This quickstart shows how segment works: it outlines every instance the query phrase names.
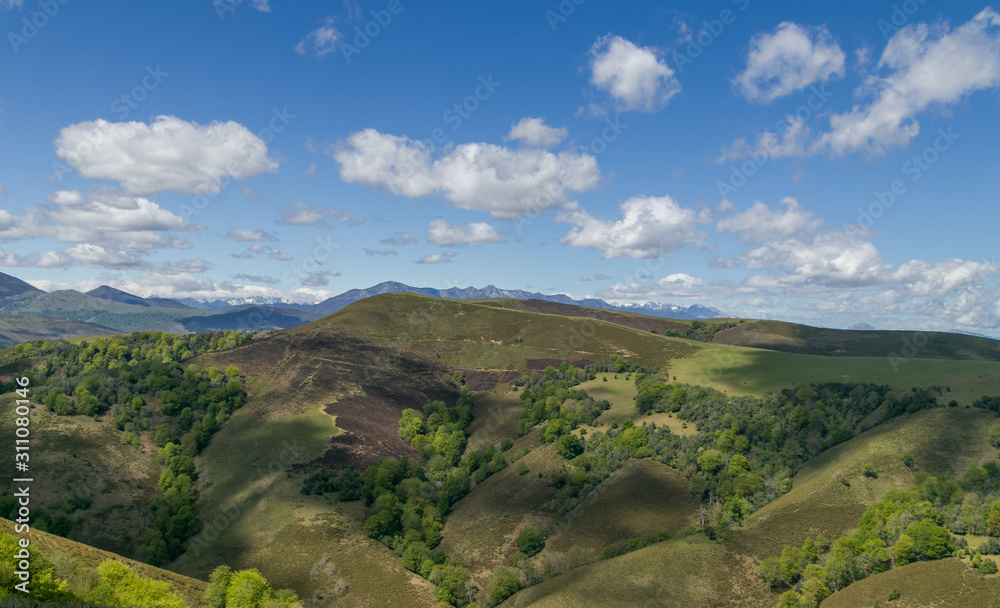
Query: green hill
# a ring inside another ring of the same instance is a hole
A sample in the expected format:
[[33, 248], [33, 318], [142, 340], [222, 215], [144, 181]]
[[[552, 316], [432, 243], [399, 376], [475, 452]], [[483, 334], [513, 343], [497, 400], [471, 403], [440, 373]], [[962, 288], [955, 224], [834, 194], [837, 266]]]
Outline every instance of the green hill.
[[[46, 557], [58, 564], [57, 576], [67, 578], [77, 569], [94, 569], [102, 562], [109, 559], [128, 565], [139, 575], [146, 578], [167, 583], [184, 596], [191, 606], [199, 606], [208, 584], [204, 581], [181, 575], [171, 571], [162, 569], [78, 542], [37, 530], [32, 530], [30, 539], [32, 546], [41, 550]], [[0, 517], [0, 532], [15, 535], [14, 522]]]
[[792, 353], [844, 357], [882, 357], [973, 360], [1000, 361], [1000, 341], [963, 334], [939, 332], [874, 330], [845, 330], [818, 328], [778, 321], [751, 321], [720, 331], [713, 336], [713, 343], [766, 349]]
[[[717, 541], [684, 528], [697, 521], [701, 500], [689, 492], [695, 460], [674, 469], [655, 459], [630, 458], [578, 505], [566, 507], [564, 487], [577, 465], [540, 440], [539, 428], [517, 438], [518, 415], [525, 409], [512, 380], [567, 360], [582, 365], [616, 356], [658, 370], [660, 381], [715, 387], [731, 396], [758, 395], [815, 382], [868, 382], [889, 386], [905, 396], [912, 387], [940, 384], [943, 404], [954, 398], [962, 406], [1000, 386], [1000, 362], [941, 350], [952, 359], [908, 358], [894, 367], [885, 357], [801, 354], [663, 336], [670, 328], [645, 327], [646, 319], [624, 313], [603, 317], [515, 300], [452, 301], [410, 294], [388, 294], [365, 299], [311, 324], [256, 335], [250, 343], [184, 360], [184, 374], [235, 365], [246, 379], [247, 398], [198, 455], [196, 516], [202, 527], [169, 569], [204, 580], [217, 565], [260, 569], [276, 588], [291, 587], [315, 606], [436, 605], [433, 584], [403, 567], [397, 552], [365, 534], [366, 504], [301, 493], [305, 477], [325, 469], [354, 466], [362, 470], [385, 457], [420, 457], [400, 436], [398, 422], [405, 408], [419, 409], [435, 399], [454, 405], [463, 386], [476, 391], [466, 453], [514, 440], [503, 453], [507, 466], [476, 482], [444, 518], [440, 550], [466, 567], [472, 583], [484, 594], [495, 571], [511, 564], [519, 531], [532, 524], [551, 533], [535, 563], [550, 565], [552, 577], [508, 599], [507, 606], [568, 606], [645, 605], [772, 607], [777, 597], [755, 572], [761, 560], [819, 531], [832, 537], [852, 530], [864, 509], [887, 490], [912, 484], [914, 472], [902, 464], [900, 453], [910, 451], [921, 471], [952, 476], [996, 454], [985, 438], [995, 414], [979, 409], [946, 406], [897, 417], [812, 458], [794, 477], [791, 491], [756, 511], [741, 525], [722, 530]], [[57, 416], [38, 407], [33, 428], [50, 439], [38, 465], [60, 473], [38, 487], [40, 502], [57, 510], [66, 483], [84, 484], [95, 506], [75, 513], [74, 536], [105, 549], [125, 547], [152, 517], [149, 507], [160, 470], [152, 437], [162, 421], [155, 389], [146, 395], [154, 417], [139, 435], [139, 449], [125, 444], [110, 417]], [[638, 390], [629, 373], [603, 372], [579, 385], [594, 399], [608, 399], [609, 408], [572, 434], [616, 433], [629, 420], [671, 428], [673, 435], [691, 437], [699, 432], [667, 410], [640, 417], [633, 402]], [[606, 549], [661, 530], [674, 538], [589, 564]], [[0, 372], [31, 373], [39, 358], [18, 360]], [[861, 475], [865, 464], [874, 465], [878, 478]], [[763, 482], [777, 487], [781, 476], [770, 472]], [[869, 425], [881, 420], [881, 408], [872, 413]], [[727, 328], [730, 321], [716, 320], [708, 324]]]

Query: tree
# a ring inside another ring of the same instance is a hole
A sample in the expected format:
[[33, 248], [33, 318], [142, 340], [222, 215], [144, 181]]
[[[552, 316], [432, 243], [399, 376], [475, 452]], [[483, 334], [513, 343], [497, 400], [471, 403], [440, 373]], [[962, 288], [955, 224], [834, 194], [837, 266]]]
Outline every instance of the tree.
[[544, 548], [545, 540], [541, 532], [535, 526], [526, 526], [520, 533], [516, 541], [519, 551], [528, 557], [532, 557], [538, 554]]
[[904, 533], [896, 542], [892, 548], [893, 559], [896, 566], [901, 566], [914, 561], [916, 554], [913, 539]]
[[776, 557], [767, 557], [758, 568], [758, 574], [773, 588], [777, 588], [785, 583], [781, 560]]
[[699, 468], [709, 475], [713, 475], [721, 469], [724, 464], [723, 455], [719, 450], [713, 449], [709, 449], [702, 453], [698, 458], [698, 462]]
[[1000, 448], [1000, 421], [996, 421], [990, 426], [988, 430], [988, 440], [991, 445], [995, 447]]
[[584, 447], [579, 437], [573, 434], [567, 434], [560, 437], [557, 443], [557, 452], [566, 459], [570, 460], [583, 453]]
[[924, 518], [920, 521], [914, 523], [907, 527], [905, 534], [913, 540], [915, 554], [920, 558], [930, 560], [948, 557], [954, 550], [954, 545], [949, 531], [928, 518]]
[[521, 589], [520, 579], [517, 571], [509, 568], [500, 568], [494, 575], [487, 587], [488, 601], [487, 606], [497, 606]]
[[203, 597], [206, 608], [226, 608], [226, 592], [233, 575], [232, 569], [225, 565], [219, 565], [211, 574], [209, 578], [209, 585]]
[[775, 607], [776, 608], [801, 608], [801, 604], [797, 593], [793, 591], [787, 591], [780, 596], [779, 595], [779, 600]]

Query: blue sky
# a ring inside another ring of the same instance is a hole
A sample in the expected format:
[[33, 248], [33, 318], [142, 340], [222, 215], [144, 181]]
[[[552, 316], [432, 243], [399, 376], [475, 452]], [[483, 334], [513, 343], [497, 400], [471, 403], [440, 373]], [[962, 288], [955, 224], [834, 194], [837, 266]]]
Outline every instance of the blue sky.
[[704, 303], [735, 315], [844, 327], [864, 321], [880, 328], [960, 330], [1000, 336], [995, 168], [1000, 130], [1000, 16], [989, 5], [972, 2], [763, 2], [752, 0], [617, 5], [590, 0], [439, 3], [388, 1], [183, 0], [167, 3], [88, 3], [75, 0], [0, 0], [0, 269], [46, 289], [113, 286], [142, 295], [207, 298], [276, 297], [308, 302], [387, 280], [440, 288], [485, 284], [625, 302]]

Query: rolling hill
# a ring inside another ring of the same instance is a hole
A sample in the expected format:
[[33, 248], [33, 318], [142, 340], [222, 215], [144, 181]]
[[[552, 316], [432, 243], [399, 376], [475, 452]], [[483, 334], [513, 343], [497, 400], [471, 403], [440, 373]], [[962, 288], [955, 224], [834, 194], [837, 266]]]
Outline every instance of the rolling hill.
[[[219, 564], [258, 569], [277, 587], [291, 587], [315, 606], [436, 605], [434, 585], [403, 567], [395, 551], [365, 534], [366, 506], [301, 492], [305, 478], [319, 471], [356, 465], [361, 470], [387, 456], [419, 459], [417, 451], [400, 438], [398, 422], [405, 408], [418, 410], [434, 399], [454, 405], [463, 386], [474, 391], [473, 422], [468, 428], [468, 452], [513, 440], [503, 454], [508, 466], [477, 483], [444, 516], [440, 549], [467, 568], [473, 585], [484, 594], [495, 571], [510, 564], [519, 530], [534, 524], [552, 531], [539, 559], [554, 566], [553, 575], [511, 597], [505, 607], [641, 605], [771, 608], [778, 597], [755, 572], [761, 560], [819, 530], [832, 537], [854, 529], [862, 512], [888, 489], [908, 486], [916, 476], [898, 457], [908, 450], [922, 472], [957, 477], [972, 463], [997, 456], [986, 435], [995, 414], [978, 408], [941, 407], [895, 417], [811, 458], [792, 478], [792, 489], [714, 539], [695, 530], [700, 500], [690, 493], [686, 472], [650, 458], [634, 458], [601, 482], [584, 502], [562, 515], [559, 480], [576, 466], [540, 440], [541, 426], [518, 438], [515, 428], [524, 405], [511, 381], [566, 360], [580, 366], [618, 356], [658, 371], [661, 379], [717, 388], [730, 396], [762, 395], [815, 382], [868, 382], [889, 386], [905, 396], [913, 386], [941, 385], [942, 400], [967, 406], [982, 395], [1000, 393], [1000, 362], [990, 356], [989, 340], [947, 334], [937, 337], [936, 358], [911, 356], [894, 369], [877, 345], [897, 337], [876, 331], [870, 340], [836, 342], [837, 335], [791, 325], [802, 353], [721, 343], [728, 331], [751, 337], [753, 322], [671, 320], [535, 300], [452, 300], [411, 293], [389, 293], [363, 299], [319, 320], [261, 334], [244, 346], [200, 355], [182, 363], [189, 372], [235, 365], [246, 378], [248, 398], [198, 455], [198, 500], [194, 508], [201, 528], [169, 570], [203, 580]], [[84, 483], [95, 498], [93, 510], [76, 512], [75, 535], [101, 549], [123, 548], [149, 517], [159, 469], [152, 437], [162, 415], [141, 436], [140, 450], [124, 444], [110, 417], [60, 416], [36, 407], [34, 429], [52, 438], [38, 464], [61, 473], [38, 487], [43, 503], [56, 506], [64, 483]], [[582, 384], [595, 399], [608, 399], [612, 405], [587, 428], [588, 436], [621, 428], [628, 420], [670, 428], [678, 436], [698, 432], [667, 412], [640, 417], [633, 403], [635, 382], [609, 373]], [[593, 561], [608, 546], [663, 530], [673, 538], [614, 557]], [[943, 588], [954, 588], [966, 571], [944, 562], [932, 564]], [[695, 322], [718, 328], [711, 343], [663, 334], [691, 330]], [[890, 572], [893, 584], [927, 571], [909, 566]], [[875, 576], [850, 593], [879, 593], [886, 586]], [[23, 360], [0, 369], [0, 376], [32, 369], [37, 361]], [[110, 534], [109, 517], [125, 523], [125, 536]], [[989, 577], [976, 593], [989, 594], [996, 588]], [[844, 352], [820, 354], [828, 344], [841, 344]], [[868, 463], [879, 472], [874, 480], [861, 474]], [[11, 437], [9, 421], [2, 421], [0, 434]]]

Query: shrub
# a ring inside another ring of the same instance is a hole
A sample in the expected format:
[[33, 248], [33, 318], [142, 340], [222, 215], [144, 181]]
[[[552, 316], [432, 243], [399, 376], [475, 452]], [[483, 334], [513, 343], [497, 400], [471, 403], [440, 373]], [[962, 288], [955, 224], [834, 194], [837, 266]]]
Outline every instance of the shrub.
[[520, 552], [529, 557], [536, 555], [544, 548], [545, 539], [541, 532], [534, 526], [526, 526], [520, 533], [516, 541], [517, 546]]

